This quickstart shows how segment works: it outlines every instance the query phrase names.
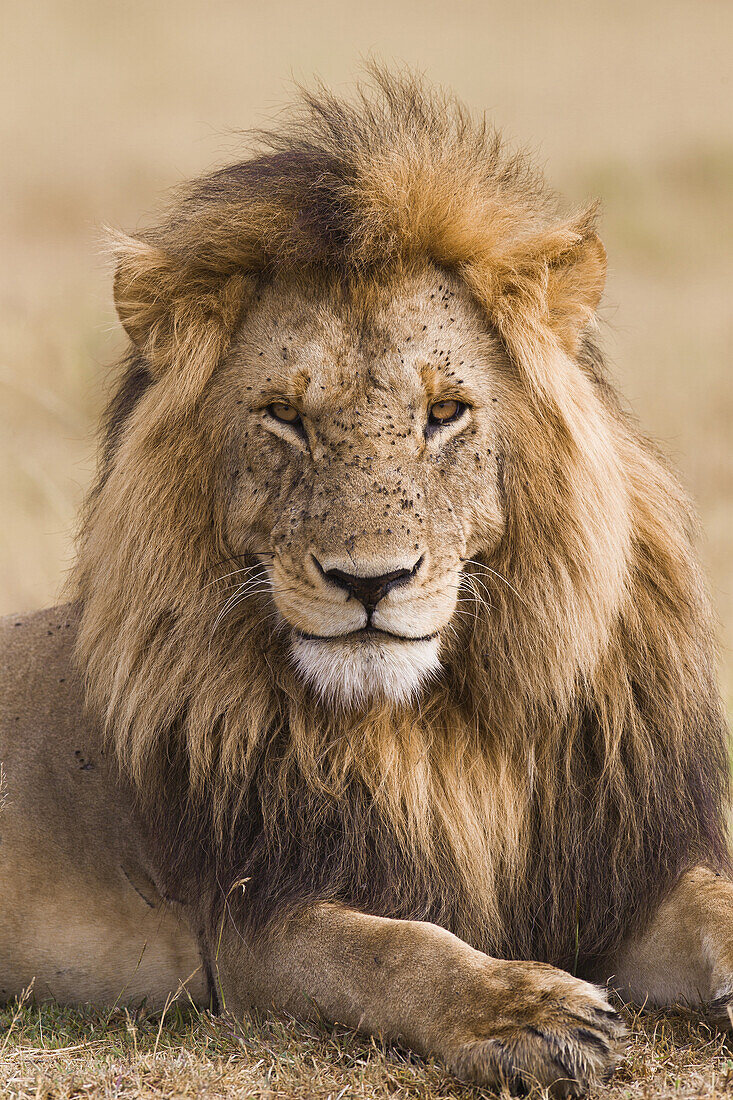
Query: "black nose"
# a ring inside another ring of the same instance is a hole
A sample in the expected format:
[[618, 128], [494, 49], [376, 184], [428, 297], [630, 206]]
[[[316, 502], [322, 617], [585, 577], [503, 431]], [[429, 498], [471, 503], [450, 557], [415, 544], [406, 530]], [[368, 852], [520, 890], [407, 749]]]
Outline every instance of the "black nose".
[[413, 568], [399, 569], [385, 574], [364, 576], [355, 575], [336, 568], [325, 570], [321, 567], [319, 562], [315, 559], [324, 576], [333, 583], [344, 589], [353, 597], [361, 602], [369, 614], [373, 612], [380, 600], [393, 588], [405, 582], [415, 574], [421, 563], [422, 557]]

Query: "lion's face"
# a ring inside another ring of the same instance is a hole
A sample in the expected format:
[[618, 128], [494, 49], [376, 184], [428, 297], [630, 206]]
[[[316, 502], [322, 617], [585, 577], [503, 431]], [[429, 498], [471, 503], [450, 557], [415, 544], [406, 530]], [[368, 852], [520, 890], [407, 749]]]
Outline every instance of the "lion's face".
[[348, 293], [334, 284], [306, 290], [293, 283], [274, 283], [265, 289], [250, 312], [219, 375], [218, 392], [233, 432], [235, 489], [226, 519], [228, 540], [235, 554], [255, 552], [265, 567], [276, 615], [289, 635], [290, 655], [301, 675], [321, 694], [347, 707], [385, 699], [407, 701], [440, 667], [441, 640], [460, 618], [461, 573], [467, 558], [494, 543], [502, 531], [498, 419], [501, 402], [502, 349], [462, 286], [433, 267], [370, 292]]

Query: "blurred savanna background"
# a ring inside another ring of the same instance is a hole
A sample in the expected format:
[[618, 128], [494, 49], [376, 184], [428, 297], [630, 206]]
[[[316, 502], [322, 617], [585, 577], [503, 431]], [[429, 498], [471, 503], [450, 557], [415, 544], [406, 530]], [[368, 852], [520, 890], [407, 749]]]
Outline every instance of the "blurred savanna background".
[[670, 455], [699, 506], [703, 532], [701, 546], [721, 624], [723, 677], [729, 694], [733, 685], [733, 414], [731, 277], [733, 273], [733, 91], [730, 70], [733, 6], [728, 0], [462, 0], [452, 5], [440, 0], [175, 0], [126, 0], [36, 0], [28, 5], [2, 0], [0, 44], [0, 520], [0, 613], [30, 609], [57, 600], [71, 555], [75, 513], [92, 472], [95, 424], [105, 396], [109, 369], [124, 344], [112, 305], [111, 274], [101, 243], [104, 224], [132, 230], [148, 221], [173, 185], [242, 154], [245, 128], [272, 123], [293, 91], [292, 82], [321, 78], [347, 93], [365, 56], [420, 69], [502, 127], [510, 140], [531, 150], [571, 205], [600, 196], [610, 273], [603, 308], [603, 336], [613, 375], [646, 428]]

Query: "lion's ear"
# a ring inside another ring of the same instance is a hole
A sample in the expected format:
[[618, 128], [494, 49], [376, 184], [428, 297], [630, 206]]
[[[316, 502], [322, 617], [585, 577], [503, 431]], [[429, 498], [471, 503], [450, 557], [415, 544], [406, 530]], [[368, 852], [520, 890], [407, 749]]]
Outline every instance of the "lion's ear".
[[476, 297], [485, 307], [511, 347], [524, 346], [523, 358], [537, 366], [537, 352], [528, 352], [527, 339], [536, 340], [549, 333], [566, 353], [573, 357], [577, 351], [582, 332], [593, 319], [602, 295], [606, 271], [606, 252], [595, 230], [596, 208], [592, 206], [575, 217], [551, 228], [540, 229], [535, 235], [522, 237], [496, 255], [491, 248], [464, 266], [463, 275]]
[[154, 375], [160, 376], [171, 370], [195, 383], [204, 381], [226, 349], [234, 329], [254, 289], [253, 279], [241, 272], [227, 273], [209, 270], [171, 255], [143, 239], [114, 234], [111, 241], [117, 265], [114, 283], [114, 299], [119, 318], [129, 337], [147, 361]]
[[549, 325], [566, 351], [572, 355], [576, 352], [582, 331], [594, 316], [603, 292], [606, 272], [606, 253], [603, 245], [596, 233], [592, 231], [582, 237], [579, 242], [548, 262], [547, 273], [546, 306]]

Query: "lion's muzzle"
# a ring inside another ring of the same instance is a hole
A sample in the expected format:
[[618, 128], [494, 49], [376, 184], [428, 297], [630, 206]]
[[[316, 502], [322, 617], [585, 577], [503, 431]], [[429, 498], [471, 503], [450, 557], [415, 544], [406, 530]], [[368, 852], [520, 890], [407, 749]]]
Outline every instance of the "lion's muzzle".
[[417, 695], [426, 682], [440, 671], [440, 635], [455, 610], [455, 585], [450, 574], [433, 575], [427, 554], [416, 549], [409, 557], [379, 555], [370, 559], [309, 550], [298, 571], [295, 560], [274, 559], [271, 572], [273, 593], [279, 612], [292, 629], [291, 655], [301, 676], [322, 697], [347, 707], [381, 701], [405, 702]]

